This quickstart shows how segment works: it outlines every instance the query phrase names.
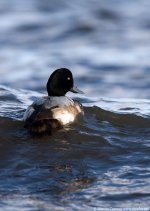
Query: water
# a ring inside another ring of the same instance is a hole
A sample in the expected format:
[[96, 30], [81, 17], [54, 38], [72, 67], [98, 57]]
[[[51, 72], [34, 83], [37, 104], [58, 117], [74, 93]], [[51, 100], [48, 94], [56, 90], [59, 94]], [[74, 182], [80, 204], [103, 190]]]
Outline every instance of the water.
[[[97, 0], [67, 1], [13, 0], [9, 1], [1, 0], [0, 5], [0, 16], [1, 20], [0, 35], [0, 141], [0, 210], [26, 210], [90, 210], [119, 207], [126, 208], [136, 208], [148, 210], [150, 206], [150, 160], [149, 156], [150, 152], [150, 62], [150, 19], [149, 10], [150, 4], [149, 0], [123, 1], [115, 0], [111, 1]], [[83, 104], [85, 113], [84, 118], [70, 126], [53, 134], [52, 136], [34, 137], [29, 134], [23, 126], [22, 117], [27, 106], [31, 104], [34, 99], [45, 94], [45, 86], [47, 79], [52, 71], [60, 67], [66, 67], [72, 70], [77, 86], [84, 91], [86, 95], [68, 95], [77, 99]]]

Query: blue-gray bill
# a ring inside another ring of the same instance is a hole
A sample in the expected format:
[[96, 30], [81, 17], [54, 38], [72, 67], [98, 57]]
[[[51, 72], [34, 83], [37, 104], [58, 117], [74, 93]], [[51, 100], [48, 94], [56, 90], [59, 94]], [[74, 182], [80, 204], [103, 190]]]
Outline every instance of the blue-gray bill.
[[74, 93], [78, 93], [83, 94], [85, 93], [79, 89], [78, 88], [74, 86], [75, 87], [73, 87], [69, 90]]

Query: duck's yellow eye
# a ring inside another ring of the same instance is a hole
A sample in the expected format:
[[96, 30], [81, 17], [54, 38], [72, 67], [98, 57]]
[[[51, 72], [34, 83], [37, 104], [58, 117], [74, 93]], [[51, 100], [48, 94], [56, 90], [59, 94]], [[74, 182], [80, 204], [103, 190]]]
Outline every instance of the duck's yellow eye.
[[67, 77], [67, 80], [70, 80], [70, 77]]

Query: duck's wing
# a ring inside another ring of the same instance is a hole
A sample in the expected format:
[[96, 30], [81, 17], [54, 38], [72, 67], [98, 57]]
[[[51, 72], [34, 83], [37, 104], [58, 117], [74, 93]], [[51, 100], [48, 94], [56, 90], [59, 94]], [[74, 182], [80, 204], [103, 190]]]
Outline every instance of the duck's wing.
[[27, 109], [24, 114], [23, 119], [25, 123], [25, 127], [29, 127], [27, 126], [33, 123], [32, 122], [36, 119], [37, 114], [41, 111], [42, 107], [42, 105], [38, 106], [37, 106], [33, 104], [31, 105], [27, 108]]
[[35, 119], [38, 121], [40, 120], [47, 119], [54, 119], [59, 121], [61, 125], [65, 125], [69, 123], [74, 121], [76, 117], [78, 112], [76, 108], [77, 107], [75, 107], [71, 105], [69, 106], [65, 106], [61, 107], [57, 106], [51, 107], [51, 109], [41, 109], [39, 113], [37, 114]]
[[[28, 108], [29, 110], [28, 114], [30, 114], [27, 118], [26, 117], [25, 124], [24, 126], [29, 129], [30, 132], [37, 134], [41, 134], [46, 132], [51, 133], [53, 129], [61, 127], [61, 126], [60, 122], [56, 119], [53, 118], [53, 112], [52, 114], [53, 109], [51, 106], [51, 109], [46, 109], [43, 105], [37, 106], [38, 105], [33, 105]], [[30, 113], [31, 111], [31, 114]]]
[[27, 122], [26, 121], [28, 120], [33, 118], [33, 116], [34, 118], [36, 114], [41, 110], [44, 103], [44, 98], [39, 98], [33, 102], [26, 110], [23, 117], [23, 121]]

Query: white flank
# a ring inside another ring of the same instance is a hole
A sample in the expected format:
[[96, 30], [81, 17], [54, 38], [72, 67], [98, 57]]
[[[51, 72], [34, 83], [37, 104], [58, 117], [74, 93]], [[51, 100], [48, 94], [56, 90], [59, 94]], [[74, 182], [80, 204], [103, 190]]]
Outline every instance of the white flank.
[[62, 111], [57, 112], [55, 113], [54, 111], [53, 118], [58, 120], [64, 125], [65, 125], [74, 121], [74, 117], [73, 114], [68, 112], [69, 111], [64, 110]]

